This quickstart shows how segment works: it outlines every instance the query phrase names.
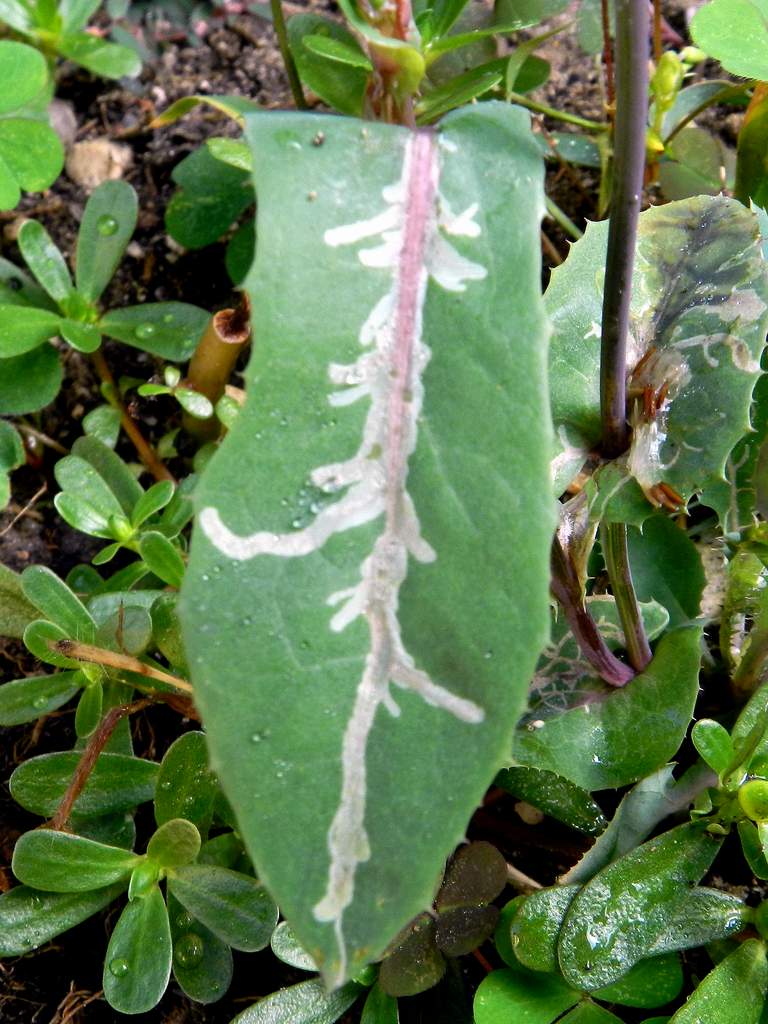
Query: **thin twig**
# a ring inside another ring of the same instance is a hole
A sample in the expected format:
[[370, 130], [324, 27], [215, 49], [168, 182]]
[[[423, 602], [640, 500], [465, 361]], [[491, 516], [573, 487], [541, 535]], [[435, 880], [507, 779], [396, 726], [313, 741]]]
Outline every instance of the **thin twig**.
[[636, 671], [642, 672], [652, 660], [652, 653], [646, 635], [632, 580], [627, 543], [626, 524], [610, 523], [601, 525], [601, 544], [611, 583], [611, 587], [624, 633], [627, 653], [630, 661]]
[[548, 195], [545, 198], [547, 214], [559, 225], [566, 234], [576, 241], [583, 237], [583, 233], [559, 206]]
[[148, 471], [154, 476], [157, 481], [166, 480], [175, 481], [173, 476], [144, 437], [123, 403], [113, 376], [100, 349], [91, 354], [91, 359], [94, 367], [104, 386], [104, 394], [110, 405], [119, 412], [122, 426], [133, 444], [142, 462]]
[[96, 730], [90, 737], [80, 760], [54, 816], [48, 824], [48, 828], [60, 831], [66, 829], [74, 805], [83, 790], [100, 755], [121, 719], [152, 704], [150, 699], [142, 699], [131, 704], [118, 706], [109, 710], [104, 717]]
[[507, 872], [507, 880], [510, 885], [522, 892], [531, 892], [543, 889], [543, 885], [511, 864], [507, 862], [506, 866]]
[[273, 26], [276, 34], [287, 77], [296, 107], [301, 111], [309, 108], [305, 97], [296, 65], [292, 55], [281, 0], [270, 0]]
[[22, 422], [16, 424], [18, 430], [28, 435], [38, 441], [44, 446], [60, 454], [65, 456], [69, 454], [69, 450], [59, 442], [45, 434], [45, 433], [30, 425]]
[[613, 46], [610, 27], [608, 0], [601, 0], [601, 14], [603, 38], [603, 60], [605, 75], [606, 103], [610, 117], [612, 117], [615, 98], [613, 58]]
[[37, 501], [47, 490], [47, 482], [44, 481], [42, 485], [25, 505], [0, 532], [0, 538], [6, 535], [15, 525], [34, 505]]
[[542, 229], [540, 233], [541, 237], [542, 246], [551, 261], [557, 266], [562, 265], [563, 259], [552, 241]]
[[653, 46], [654, 62], [658, 65], [663, 52], [662, 21], [661, 0], [653, 0]]
[[50, 649], [73, 659], [131, 672], [168, 684], [185, 693], [192, 694], [194, 689], [189, 682], [164, 671], [148, 665], [134, 657], [68, 639], [49, 642]]
[[581, 127], [593, 132], [605, 132], [609, 130], [608, 124], [591, 120], [553, 108], [537, 102], [522, 94], [510, 91], [507, 95], [509, 101], [539, 113], [561, 121]]

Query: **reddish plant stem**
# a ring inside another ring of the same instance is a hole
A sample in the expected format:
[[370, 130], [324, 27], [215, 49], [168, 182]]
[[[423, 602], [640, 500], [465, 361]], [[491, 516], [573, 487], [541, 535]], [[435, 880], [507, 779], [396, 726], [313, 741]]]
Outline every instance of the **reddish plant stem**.
[[110, 405], [119, 412], [122, 426], [133, 444], [141, 461], [149, 472], [154, 476], [157, 481], [168, 480], [175, 482], [174, 478], [152, 447], [144, 438], [136, 423], [130, 415], [120, 397], [118, 387], [100, 349], [91, 354], [92, 363], [104, 387], [105, 396]]
[[609, 112], [608, 116], [612, 118], [615, 99], [613, 56], [613, 44], [611, 35], [608, 0], [601, 0], [601, 13], [603, 37], [603, 61], [605, 76], [606, 102]]
[[663, 51], [663, 45], [662, 24], [663, 22], [661, 8], [661, 0], [653, 0], [653, 46], [654, 60], [657, 65], [661, 58]]
[[90, 738], [60, 804], [55, 814], [47, 825], [49, 829], [61, 831], [66, 829], [74, 804], [82, 792], [95, 766], [97, 760], [122, 718], [146, 707], [153, 703], [146, 698], [132, 703], [113, 708], [108, 711], [95, 731]]

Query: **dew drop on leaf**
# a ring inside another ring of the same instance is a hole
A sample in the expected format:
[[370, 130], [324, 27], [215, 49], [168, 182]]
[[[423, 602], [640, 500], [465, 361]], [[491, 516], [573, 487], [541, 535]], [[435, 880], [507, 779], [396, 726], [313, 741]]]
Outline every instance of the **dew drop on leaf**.
[[154, 325], [150, 323], [144, 323], [137, 326], [134, 333], [137, 338], [141, 340], [147, 340], [154, 336], [156, 330]]
[[188, 968], [196, 966], [202, 960], [204, 952], [204, 944], [202, 938], [195, 933], [191, 932], [182, 936], [176, 944], [174, 952], [174, 960], [182, 967]]
[[45, 707], [47, 702], [45, 696], [40, 696], [35, 698], [33, 702], [33, 707], [40, 709], [41, 708]]
[[118, 226], [117, 220], [112, 215], [104, 215], [98, 218], [96, 227], [99, 234], [106, 237], [112, 236], [117, 232]]
[[121, 978], [126, 976], [130, 970], [130, 966], [127, 960], [123, 958], [115, 958], [110, 962], [109, 967], [110, 973], [116, 978]]
[[183, 911], [176, 919], [176, 925], [179, 931], [186, 931], [193, 925], [193, 919], [191, 915]]

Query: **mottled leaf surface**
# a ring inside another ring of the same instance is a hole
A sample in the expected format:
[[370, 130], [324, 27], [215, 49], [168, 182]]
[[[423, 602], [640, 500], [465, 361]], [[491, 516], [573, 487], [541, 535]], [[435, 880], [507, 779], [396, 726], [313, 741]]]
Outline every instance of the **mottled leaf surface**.
[[299, 940], [333, 984], [340, 983], [381, 952], [402, 926], [430, 903], [444, 862], [506, 754], [531, 673], [548, 633], [548, 558], [554, 515], [548, 495], [549, 421], [544, 375], [546, 330], [538, 290], [538, 224], [543, 204], [541, 159], [522, 110], [490, 103], [451, 115], [438, 133], [280, 113], [245, 117], [259, 199], [257, 258], [247, 282], [260, 337], [247, 372], [248, 402], [199, 485], [200, 520], [182, 593], [181, 614], [199, 708], [205, 720], [213, 767], [231, 803], [260, 878], [273, 893]]

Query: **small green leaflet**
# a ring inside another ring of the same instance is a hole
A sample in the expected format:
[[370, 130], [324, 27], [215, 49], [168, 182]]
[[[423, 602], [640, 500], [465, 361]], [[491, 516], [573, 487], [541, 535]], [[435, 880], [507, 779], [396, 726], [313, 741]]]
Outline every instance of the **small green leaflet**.
[[380, 953], [400, 929], [430, 902], [445, 859], [463, 835], [469, 817], [506, 757], [535, 661], [548, 636], [548, 560], [555, 515], [547, 486], [551, 440], [545, 383], [546, 329], [538, 287], [538, 226], [543, 207], [542, 162], [523, 110], [492, 103], [454, 113], [434, 132], [284, 113], [245, 115], [259, 198], [257, 259], [247, 281], [260, 336], [248, 370], [248, 401], [196, 492], [200, 514], [179, 612], [214, 769], [232, 803], [250, 854], [301, 944], [337, 986]]
[[[768, 318], [768, 283], [756, 216], [736, 201], [720, 196], [702, 196], [649, 209], [641, 214], [632, 295], [628, 357], [632, 442], [628, 455], [596, 476], [609, 518], [638, 522], [631, 500], [647, 495], [647, 515], [660, 501], [658, 488], [663, 482], [685, 498], [725, 478], [727, 457], [749, 428], [749, 405], [757, 378]], [[556, 492], [560, 493], [579, 471], [590, 448], [600, 437], [599, 378], [601, 315], [607, 222], [589, 224], [584, 238], [574, 244], [564, 266], [555, 270], [545, 300], [554, 328], [550, 351], [550, 380], [557, 445], [552, 469]]]

